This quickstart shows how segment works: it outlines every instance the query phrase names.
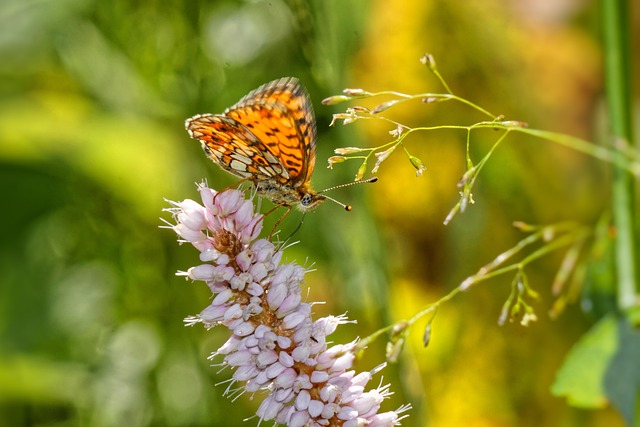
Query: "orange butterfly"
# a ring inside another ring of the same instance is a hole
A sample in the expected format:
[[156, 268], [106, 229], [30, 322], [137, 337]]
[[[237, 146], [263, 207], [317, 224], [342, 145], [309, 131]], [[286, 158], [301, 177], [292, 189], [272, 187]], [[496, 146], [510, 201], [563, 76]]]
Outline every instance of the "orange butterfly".
[[199, 140], [207, 156], [226, 171], [253, 182], [259, 195], [264, 196], [276, 204], [290, 208], [295, 204], [303, 211], [312, 210], [327, 199], [335, 202], [351, 211], [351, 206], [345, 205], [313, 189], [309, 183], [314, 168], [316, 152], [316, 126], [313, 108], [308, 93], [296, 78], [288, 77], [279, 79], [263, 85], [249, 93], [221, 114], [199, 114], [185, 121], [185, 126], [191, 138]]

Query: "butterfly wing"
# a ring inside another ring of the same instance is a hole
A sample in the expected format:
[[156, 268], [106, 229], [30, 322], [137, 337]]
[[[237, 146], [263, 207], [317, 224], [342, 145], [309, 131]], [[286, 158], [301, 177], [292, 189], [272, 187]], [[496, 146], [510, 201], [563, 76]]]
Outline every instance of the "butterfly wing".
[[249, 129], [234, 119], [225, 115], [201, 114], [188, 119], [185, 125], [191, 137], [200, 141], [207, 156], [227, 171], [243, 178], [251, 177], [256, 180], [274, 179], [289, 181], [288, 173], [283, 165]]
[[307, 182], [311, 177], [315, 163], [316, 130], [315, 119], [312, 105], [308, 94], [296, 78], [283, 78], [266, 84], [252, 91], [223, 113], [241, 124], [261, 142], [272, 156], [279, 160], [282, 167], [280, 174], [277, 178], [283, 183], [288, 183], [293, 187], [297, 187]]

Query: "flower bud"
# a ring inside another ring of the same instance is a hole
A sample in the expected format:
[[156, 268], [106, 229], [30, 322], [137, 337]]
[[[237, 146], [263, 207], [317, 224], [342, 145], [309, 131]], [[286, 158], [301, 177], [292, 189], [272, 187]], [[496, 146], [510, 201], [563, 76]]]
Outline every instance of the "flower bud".
[[363, 90], [364, 89], [354, 88], [347, 88], [343, 90], [344, 94], [352, 97], [355, 96], [360, 96], [367, 95], [370, 93]]
[[334, 126], [335, 122], [339, 120], [343, 120], [343, 124], [348, 124], [353, 122], [358, 118], [355, 114], [351, 113], [337, 113], [332, 115], [332, 120], [329, 126]]
[[335, 154], [343, 155], [347, 155], [356, 153], [364, 151], [364, 149], [356, 147], [344, 147], [340, 148], [337, 148], [334, 150]]
[[505, 126], [510, 127], [524, 128], [528, 127], [528, 123], [521, 121], [516, 121], [513, 120], [509, 121], [502, 121], [501, 124]]
[[330, 156], [328, 160], [328, 168], [332, 169], [334, 164], [339, 163], [341, 163], [347, 160], [347, 158], [343, 156]]
[[400, 125], [399, 124], [396, 128], [390, 131], [389, 132], [390, 135], [396, 138], [400, 137], [402, 134], [404, 130], [404, 128]]
[[410, 155], [409, 159], [411, 163], [416, 169], [416, 177], [421, 176], [426, 169], [426, 167], [420, 159], [414, 156]]
[[335, 95], [337, 96], [332, 96], [324, 99], [320, 102], [324, 105], [333, 105], [349, 100], [350, 98], [349, 96], [341, 95]]
[[425, 348], [429, 345], [431, 338], [431, 323], [429, 323], [425, 328], [423, 336], [423, 345]]
[[386, 110], [390, 108], [396, 104], [403, 101], [405, 99], [396, 99], [388, 101], [387, 101], [380, 104], [375, 107], [371, 112], [373, 114], [377, 114]]
[[433, 72], [437, 71], [437, 66], [436, 62], [434, 58], [431, 54], [427, 53], [422, 57], [420, 58], [420, 62], [425, 65], [426, 65], [429, 70]]
[[372, 170], [372, 173], [376, 173], [381, 163], [388, 158], [398, 145], [394, 145], [389, 148], [383, 152], [375, 153], [375, 155], [377, 158], [376, 162]]
[[422, 102], [425, 103], [429, 104], [439, 102], [446, 101], [451, 98], [436, 96], [429, 96], [431, 97], [426, 97], [421, 99]]
[[348, 113], [353, 114], [358, 112], [362, 112], [369, 113], [372, 111], [367, 108], [363, 106], [357, 106], [357, 105], [347, 109], [347, 111]]
[[366, 171], [367, 166], [367, 162], [365, 161], [364, 161], [358, 170], [355, 179], [355, 181], [359, 181], [363, 178]]

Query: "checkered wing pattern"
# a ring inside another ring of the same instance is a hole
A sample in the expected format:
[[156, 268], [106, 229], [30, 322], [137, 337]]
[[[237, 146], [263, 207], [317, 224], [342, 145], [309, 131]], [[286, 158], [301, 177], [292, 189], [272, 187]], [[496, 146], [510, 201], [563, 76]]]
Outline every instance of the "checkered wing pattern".
[[252, 91], [222, 114], [201, 114], [187, 120], [186, 127], [192, 137], [200, 141], [207, 155], [224, 169], [243, 178], [249, 178], [256, 182], [274, 180], [287, 189], [293, 189], [307, 184], [312, 174], [315, 162], [315, 151], [316, 131], [314, 113], [308, 94], [295, 78], [283, 78], [266, 84]]

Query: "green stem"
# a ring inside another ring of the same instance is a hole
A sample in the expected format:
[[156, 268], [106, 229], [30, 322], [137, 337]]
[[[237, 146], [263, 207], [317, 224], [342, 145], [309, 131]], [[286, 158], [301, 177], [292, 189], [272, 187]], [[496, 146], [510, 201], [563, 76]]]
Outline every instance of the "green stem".
[[604, 50], [604, 63], [606, 94], [611, 131], [611, 143], [616, 159], [613, 165], [614, 173], [612, 186], [613, 210], [613, 222], [616, 228], [615, 251], [615, 265], [617, 276], [618, 308], [625, 311], [636, 305], [636, 288], [638, 279], [634, 216], [634, 179], [624, 167], [624, 153], [632, 138], [630, 70], [629, 31], [628, 19], [630, 10], [627, 0], [601, 0]]
[[599, 146], [585, 140], [570, 135], [554, 132], [529, 128], [513, 128], [513, 132], [518, 132], [530, 135], [555, 142], [566, 147], [574, 150], [594, 157], [607, 162], [613, 162], [615, 157], [614, 152], [604, 147]]
[[452, 94], [450, 98], [458, 101], [480, 112], [485, 115], [489, 116], [491, 119], [496, 120], [497, 116], [494, 115], [488, 111], [474, 103], [465, 99]]

